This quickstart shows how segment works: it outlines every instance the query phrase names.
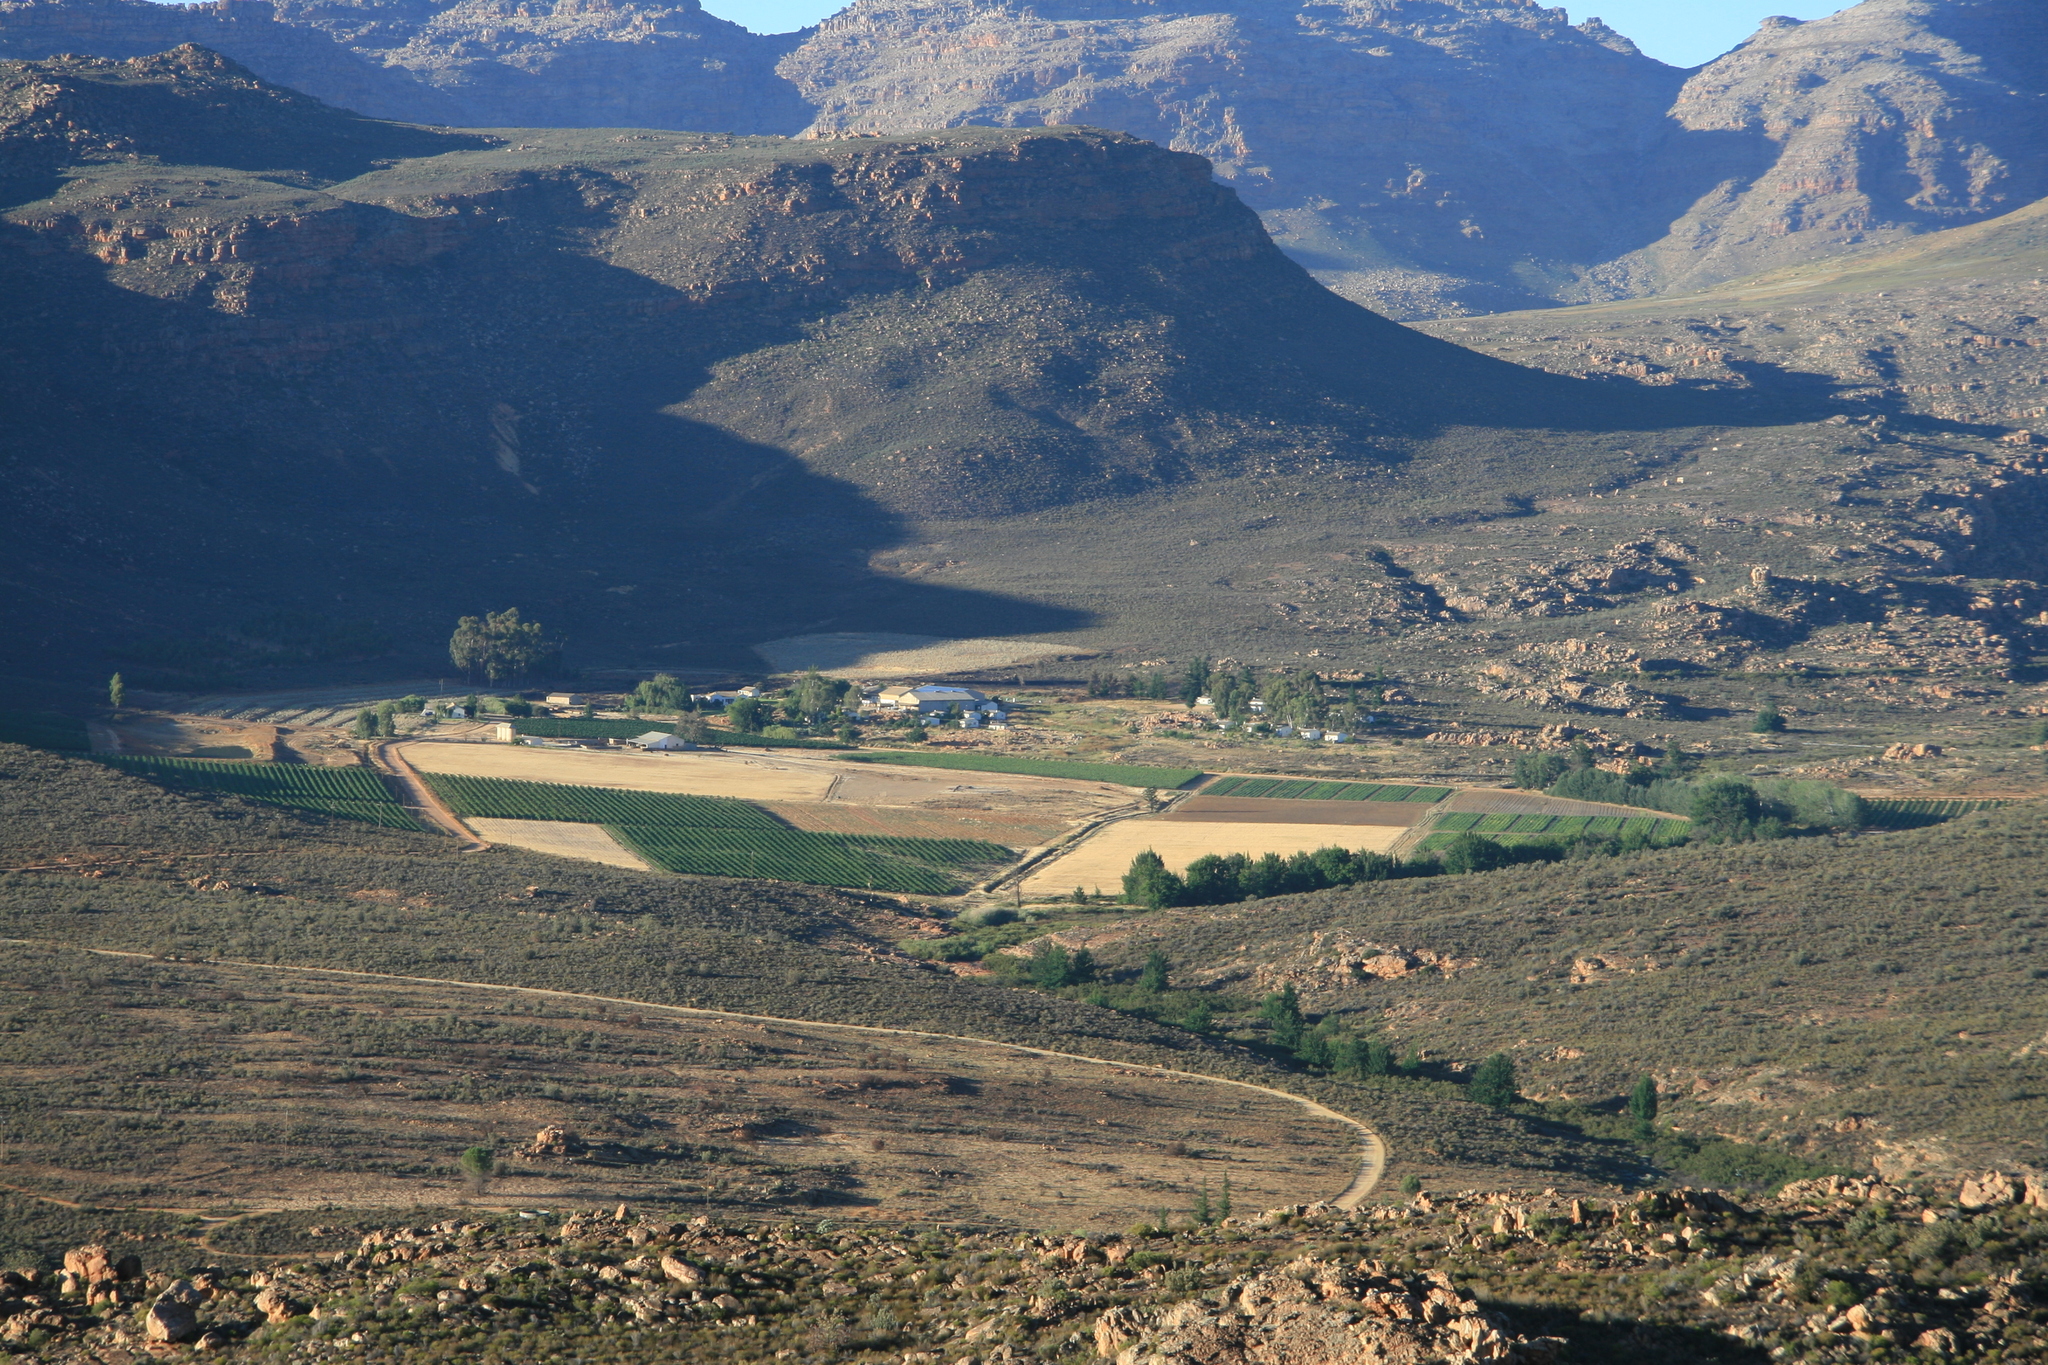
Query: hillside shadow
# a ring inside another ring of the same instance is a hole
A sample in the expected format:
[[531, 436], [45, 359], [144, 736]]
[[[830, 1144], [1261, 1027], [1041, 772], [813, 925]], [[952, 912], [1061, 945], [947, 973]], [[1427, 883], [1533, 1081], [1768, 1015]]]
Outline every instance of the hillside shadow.
[[245, 315], [123, 288], [99, 259], [49, 246], [20, 225], [0, 226], [0, 280], [12, 302], [0, 324], [0, 347], [17, 358], [0, 380], [11, 418], [7, 456], [25, 487], [4, 518], [23, 586], [0, 609], [0, 627], [31, 647], [35, 675], [105, 673], [137, 642], [197, 637], [269, 611], [328, 612], [360, 619], [398, 640], [397, 670], [437, 655], [456, 616], [515, 605], [568, 640], [571, 659], [759, 667], [746, 645], [814, 631], [890, 631], [931, 635], [1048, 634], [1087, 625], [1087, 613], [873, 572], [867, 556], [907, 534], [900, 518], [849, 484], [811, 472], [797, 457], [672, 414], [722, 358], [793, 334], [791, 321], [760, 307], [718, 317], [646, 277], [558, 248], [574, 219], [538, 233], [512, 222], [420, 244], [421, 262], [393, 268], [387, 258], [423, 225], [380, 206], [337, 207], [358, 245], [332, 267], [353, 280], [349, 292], [253, 288]]

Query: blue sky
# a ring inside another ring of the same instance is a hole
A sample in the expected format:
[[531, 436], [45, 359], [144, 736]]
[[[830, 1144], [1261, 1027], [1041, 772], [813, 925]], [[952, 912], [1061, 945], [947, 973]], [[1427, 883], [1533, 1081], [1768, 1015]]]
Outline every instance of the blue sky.
[[[1676, 66], [1696, 66], [1726, 52], [1754, 32], [1761, 19], [1777, 14], [1803, 19], [1823, 17], [1847, 6], [1838, 0], [1640, 0], [1595, 0], [1591, 3], [1567, 5], [1574, 23], [1596, 15], [1637, 43], [1648, 55]], [[844, 7], [833, 0], [704, 0], [707, 11], [761, 33], [788, 32], [817, 22]]]

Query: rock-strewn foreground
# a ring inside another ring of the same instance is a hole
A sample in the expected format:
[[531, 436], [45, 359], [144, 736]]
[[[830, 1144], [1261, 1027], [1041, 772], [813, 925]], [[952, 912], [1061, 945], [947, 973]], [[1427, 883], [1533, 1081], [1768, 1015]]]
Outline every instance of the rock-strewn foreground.
[[1750, 1360], [2044, 1359], [2043, 1309], [2033, 1296], [2048, 1232], [2039, 1184], [1992, 1173], [1944, 1188], [1828, 1178], [1745, 1199], [1683, 1188], [1600, 1202], [1472, 1191], [1375, 1206], [1349, 1217], [1325, 1205], [1275, 1209], [1252, 1217], [1084, 1238], [947, 1227], [872, 1229], [823, 1219], [742, 1225], [649, 1218], [623, 1205], [550, 1222], [466, 1211], [420, 1226], [355, 1225], [343, 1214], [243, 1228], [298, 1252], [195, 1260], [193, 1248], [155, 1244], [150, 1260], [99, 1242], [0, 1277], [0, 1337], [47, 1360], [125, 1362], [195, 1349], [259, 1351], [269, 1358], [538, 1360], [567, 1352], [584, 1361], [1006, 1362], [1113, 1359], [1120, 1365], [1347, 1365]]
[[1338, 291], [1399, 317], [1437, 316], [1690, 287], [2007, 211], [2048, 193], [2043, 146], [2048, 23], [2032, 0], [1871, 0], [1811, 24], [1773, 18], [1746, 44], [1694, 73], [1661, 65], [1595, 19], [1578, 25], [1530, 0], [1415, 0], [1348, 6], [1118, 0], [967, 4], [952, 0], [860, 0], [813, 31], [761, 37], [685, 4], [350, 3], [310, 0], [167, 7], [139, 0], [8, 0], [0, 5], [0, 57], [45, 58], [65, 51], [128, 58], [189, 41], [219, 49], [267, 77], [376, 116], [475, 126], [634, 126], [748, 133], [908, 132], [964, 126], [1100, 125], [1210, 157], [1289, 251]]

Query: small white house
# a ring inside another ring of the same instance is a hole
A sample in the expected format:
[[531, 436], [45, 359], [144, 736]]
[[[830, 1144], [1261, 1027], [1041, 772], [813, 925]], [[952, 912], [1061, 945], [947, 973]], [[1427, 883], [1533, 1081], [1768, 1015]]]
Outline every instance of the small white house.
[[1324, 732], [1316, 728], [1305, 728], [1299, 731], [1300, 737], [1312, 741], [1323, 739]]
[[1273, 732], [1276, 736], [1285, 737], [1292, 737], [1295, 733], [1295, 729], [1292, 725], [1283, 724], [1275, 727]]
[[509, 722], [499, 722], [492, 726], [491, 739], [500, 742], [514, 742], [516, 738], [515, 726]]
[[1206, 695], [1202, 695], [1195, 699], [1194, 705], [1198, 707], [1209, 707], [1213, 706], [1213, 697]]
[[1255, 714], [1263, 714], [1267, 708], [1263, 700], [1259, 699], [1252, 699], [1248, 704], [1249, 710]]
[[1351, 736], [1344, 732], [1330, 731], [1324, 735], [1325, 742], [1336, 744], [1349, 742]]

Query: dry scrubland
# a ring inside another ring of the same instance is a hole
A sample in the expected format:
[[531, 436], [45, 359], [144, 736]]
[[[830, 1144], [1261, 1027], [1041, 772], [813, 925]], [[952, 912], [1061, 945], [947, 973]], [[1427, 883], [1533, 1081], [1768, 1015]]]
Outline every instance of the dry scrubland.
[[[995, 1045], [717, 1018], [666, 1009], [265, 968], [107, 957], [67, 949], [17, 945], [0, 948], [0, 999], [13, 1033], [0, 1081], [12, 1098], [8, 1182], [15, 1190], [97, 1207], [220, 1210], [408, 1209], [419, 1204], [471, 1203], [480, 1209], [553, 1208], [624, 1201], [672, 1216], [824, 1210], [836, 1217], [1121, 1229], [1151, 1206], [1184, 1207], [1198, 1183], [1230, 1184], [1255, 1206], [1335, 1198], [1358, 1171], [1358, 1134], [1287, 1099], [1208, 1081], [1033, 1055]], [[502, 1167], [483, 1192], [468, 1189], [455, 1157], [477, 1143], [498, 1148]], [[577, 1134], [587, 1151], [534, 1155], [529, 1140], [550, 1124]]]

